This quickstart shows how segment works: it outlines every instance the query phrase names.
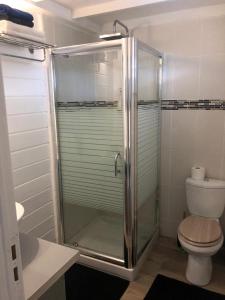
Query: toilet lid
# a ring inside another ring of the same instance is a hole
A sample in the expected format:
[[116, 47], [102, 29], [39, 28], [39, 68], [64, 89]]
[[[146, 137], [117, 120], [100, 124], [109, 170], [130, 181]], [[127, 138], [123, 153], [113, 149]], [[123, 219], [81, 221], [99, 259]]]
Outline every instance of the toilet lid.
[[206, 246], [213, 243], [217, 241], [222, 237], [222, 233], [220, 225], [215, 219], [213, 219], [197, 216], [189, 216], [182, 221], [178, 229], [178, 233], [188, 241], [191, 243], [197, 244], [201, 245]]

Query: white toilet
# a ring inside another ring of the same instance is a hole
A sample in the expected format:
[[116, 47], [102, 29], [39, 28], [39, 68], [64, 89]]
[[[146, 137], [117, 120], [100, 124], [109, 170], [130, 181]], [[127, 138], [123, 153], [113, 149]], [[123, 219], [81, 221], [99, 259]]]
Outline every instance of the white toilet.
[[184, 250], [189, 254], [186, 272], [186, 277], [188, 281], [196, 285], [203, 286], [208, 284], [211, 278], [212, 270], [212, 263], [211, 256], [213, 255], [222, 247], [224, 239], [219, 220], [223, 212], [225, 204], [225, 181], [211, 179], [199, 180], [195, 180], [191, 178], [186, 178], [186, 195], [188, 208], [191, 215], [184, 219], [180, 224], [178, 230], [178, 238]]

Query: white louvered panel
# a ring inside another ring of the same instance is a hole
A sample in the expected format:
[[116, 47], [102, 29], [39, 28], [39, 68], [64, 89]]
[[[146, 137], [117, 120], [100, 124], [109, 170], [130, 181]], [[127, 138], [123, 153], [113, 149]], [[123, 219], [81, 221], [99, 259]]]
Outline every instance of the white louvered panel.
[[4, 80], [5, 92], [5, 96], [8, 97], [29, 97], [27, 96], [40, 97], [47, 96], [46, 81], [42, 79], [30, 79], [18, 77], [17, 78], [13, 77], [14, 78], [5, 77]]
[[[26, 214], [29, 215], [33, 212], [37, 210], [46, 204], [46, 199], [49, 199], [50, 202], [52, 199], [51, 188], [48, 188], [37, 194], [33, 194], [30, 198], [28, 198], [22, 202], [23, 205], [26, 211]], [[33, 225], [36, 226], [37, 226], [37, 224]]]
[[15, 187], [19, 185], [21, 185], [29, 181], [46, 174], [49, 172], [50, 168], [50, 160], [48, 159], [46, 160], [40, 161], [36, 163], [20, 168], [14, 170], [13, 173], [13, 178]]
[[20, 227], [20, 231], [25, 232], [29, 232], [36, 224], [37, 226], [43, 222], [53, 214], [53, 205], [52, 201], [50, 201], [44, 205], [40, 208], [32, 212], [31, 214], [27, 215], [23, 218], [23, 222], [21, 222]]
[[31, 195], [35, 195], [45, 190], [51, 186], [51, 181], [50, 174], [47, 174], [25, 183], [16, 187], [15, 188], [15, 198], [17, 202], [22, 202], [31, 197], [33, 196]]
[[[65, 202], [106, 211], [121, 213], [123, 212], [124, 193], [123, 172], [116, 177], [114, 176], [114, 158], [117, 152], [123, 153], [122, 111], [115, 107], [58, 107], [57, 111], [61, 165], [63, 199]], [[122, 163], [119, 159], [118, 168], [122, 169]]]
[[49, 128], [43, 128], [45, 129], [36, 130], [13, 134], [10, 134], [9, 138], [11, 151], [16, 151], [25, 149], [30, 147], [34, 147], [40, 145], [46, 144], [49, 142], [48, 129]]
[[29, 232], [35, 228], [33, 232], [36, 236], [40, 237], [48, 234], [50, 230], [54, 227], [52, 220], [47, 222], [53, 215], [53, 202], [51, 176], [49, 140], [48, 125], [48, 97], [47, 74], [45, 65], [40, 63], [30, 62], [8, 58], [4, 58], [2, 65], [3, 69], [4, 93], [5, 91], [8, 119], [8, 124], [14, 184], [15, 188], [15, 197], [17, 201], [23, 203], [25, 210], [25, 215], [20, 224], [20, 231], [25, 232]]
[[46, 233], [41, 236], [41, 238], [52, 242], [56, 242], [55, 233], [54, 227], [51, 227], [53, 228]]
[[46, 98], [44, 97], [7, 97], [6, 99], [7, 107], [7, 111], [8, 115], [28, 114], [33, 113], [46, 112], [48, 108], [48, 102]]
[[27, 131], [35, 130], [48, 127], [48, 116], [46, 112], [40, 112], [42, 113], [24, 114], [16, 115], [12, 115], [8, 116], [8, 127], [9, 133], [13, 133]]
[[31, 164], [36, 163], [49, 158], [49, 146], [47, 143], [46, 145], [36, 146], [36, 147], [24, 149], [19, 151], [13, 152], [11, 156], [13, 169], [15, 169], [27, 166]]
[[54, 228], [54, 217], [53, 215], [51, 216], [47, 219], [41, 223], [36, 227], [32, 228], [30, 231], [27, 232], [31, 235], [36, 236], [40, 236], [40, 237], [47, 233], [49, 230], [49, 228]]

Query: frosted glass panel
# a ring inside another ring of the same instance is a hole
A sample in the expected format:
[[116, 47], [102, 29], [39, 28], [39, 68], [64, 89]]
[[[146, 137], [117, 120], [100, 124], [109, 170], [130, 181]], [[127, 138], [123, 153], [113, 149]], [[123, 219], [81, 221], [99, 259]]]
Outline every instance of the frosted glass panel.
[[[124, 187], [124, 172], [122, 159], [124, 150], [123, 139], [122, 88], [122, 61], [120, 48], [112, 50], [107, 50], [68, 57], [57, 56], [55, 60], [56, 76], [56, 109], [58, 128], [58, 134], [61, 169], [61, 186], [63, 202], [64, 228], [65, 242], [79, 248], [94, 251], [98, 253], [123, 259], [123, 219]], [[117, 161], [118, 173], [115, 177], [115, 156], [120, 153]]]
[[159, 152], [160, 119], [160, 105], [158, 93], [159, 58], [154, 56], [148, 52], [138, 48], [138, 131], [137, 177], [138, 221], [137, 235], [138, 253], [139, 253], [150, 239], [155, 230], [157, 219], [156, 207], [157, 201], [158, 174]]

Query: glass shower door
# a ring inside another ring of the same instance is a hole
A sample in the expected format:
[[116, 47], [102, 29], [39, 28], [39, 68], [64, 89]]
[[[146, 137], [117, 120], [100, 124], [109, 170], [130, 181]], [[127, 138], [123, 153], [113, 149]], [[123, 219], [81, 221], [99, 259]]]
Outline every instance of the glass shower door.
[[157, 223], [157, 200], [159, 177], [160, 129], [160, 101], [159, 97], [160, 75], [160, 69], [161, 58], [159, 53], [157, 53], [140, 42], [138, 42], [137, 45], [137, 125], [137, 253], [139, 256], [152, 237], [156, 229]]
[[81, 250], [85, 254], [95, 254], [115, 259], [123, 264], [124, 258], [123, 226], [124, 204], [124, 168], [123, 159], [124, 155], [122, 83], [122, 52], [121, 47], [108, 48], [90, 51], [90, 48], [86, 51], [70, 55], [54, 55], [54, 62], [56, 87], [55, 88], [56, 110], [60, 164], [62, 205], [64, 236], [64, 242]]

